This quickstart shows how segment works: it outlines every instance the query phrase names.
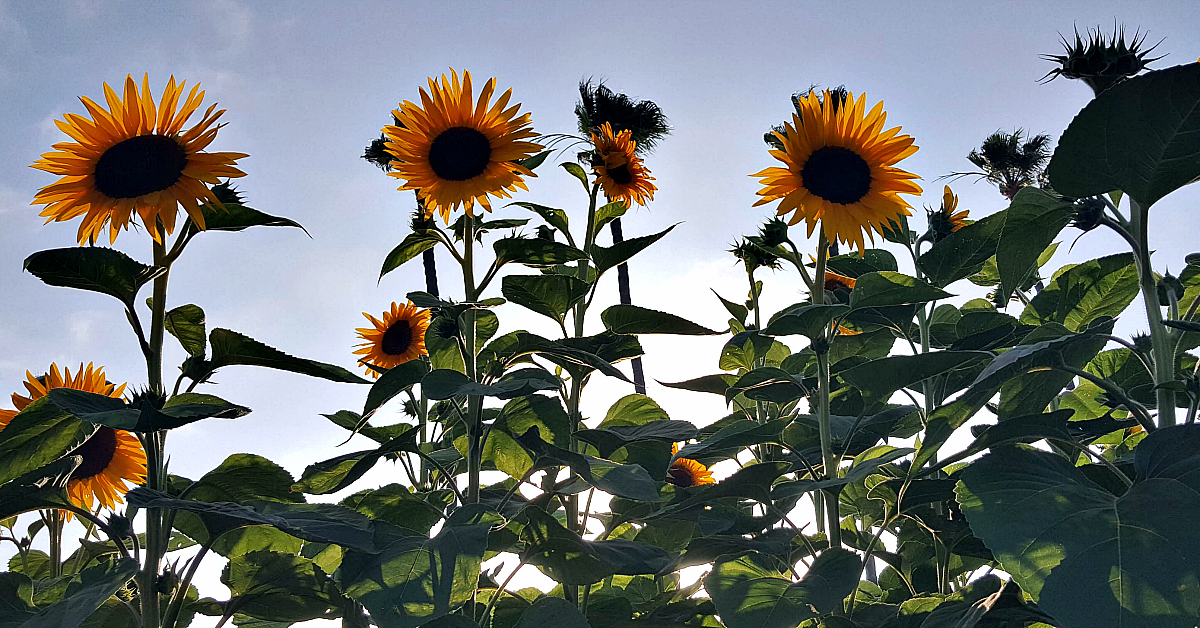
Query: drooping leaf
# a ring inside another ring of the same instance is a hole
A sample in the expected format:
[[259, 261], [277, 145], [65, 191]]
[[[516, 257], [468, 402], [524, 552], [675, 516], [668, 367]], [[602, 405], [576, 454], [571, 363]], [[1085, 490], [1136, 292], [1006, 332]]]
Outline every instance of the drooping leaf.
[[862, 566], [860, 559], [852, 552], [835, 548], [821, 552], [801, 581], [792, 582], [777, 571], [768, 558], [754, 551], [718, 559], [709, 574], [704, 578], [705, 588], [710, 594], [723, 623], [730, 628], [795, 628], [805, 620], [841, 609], [843, 600], [856, 589]]
[[239, 365], [259, 366], [293, 372], [343, 383], [354, 383], [367, 384], [371, 382], [356, 375], [339, 366], [292, 356], [266, 345], [240, 333], [225, 329], [217, 328], [210, 333], [210, 341], [212, 349], [211, 369], [215, 370], [224, 366]]
[[1080, 112], [1064, 132], [1046, 171], [1055, 191], [1078, 198], [1120, 190], [1134, 198], [1145, 208], [1176, 189], [1200, 177], [1200, 120], [1200, 65], [1189, 63], [1131, 78], [1102, 92]]
[[385, 258], [379, 276], [381, 278], [388, 273], [436, 246], [441, 240], [431, 231], [416, 231], [407, 235]]
[[961, 461], [994, 447], [1015, 442], [1024, 442], [1031, 443], [1044, 438], [1062, 443], [1072, 442], [1072, 436], [1068, 430], [1068, 422], [1075, 411], [1068, 409], [1063, 409], [1053, 412], [1009, 418], [985, 428], [968, 447], [940, 461], [928, 469], [927, 473]]
[[579, 439], [595, 445], [601, 457], [608, 457], [619, 448], [634, 442], [649, 440], [656, 440], [670, 443], [689, 440], [697, 435], [697, 428], [687, 421], [660, 420], [636, 426], [626, 426], [620, 425], [604, 428], [579, 430], [575, 433]]
[[781, 482], [772, 487], [771, 493], [773, 498], [779, 500], [792, 498], [811, 491], [837, 488], [863, 480], [869, 475], [877, 471], [879, 467], [900, 458], [913, 453], [917, 450], [910, 448], [888, 448], [879, 450], [881, 455], [866, 457], [857, 461], [839, 477], [820, 480], [804, 479]]
[[415, 426], [410, 426], [404, 432], [374, 450], [357, 451], [312, 464], [306, 467], [300, 479], [289, 490], [312, 494], [327, 494], [339, 491], [349, 486], [360, 478], [377, 463], [386, 456], [403, 451], [417, 451], [416, 436], [419, 429]]
[[496, 240], [493, 244], [498, 266], [507, 263], [516, 263], [532, 267], [543, 268], [575, 261], [583, 259], [587, 257], [585, 253], [567, 244], [539, 238], [519, 237], [507, 237]]
[[1000, 234], [996, 258], [997, 267], [1000, 281], [997, 294], [997, 302], [1007, 302], [1015, 290], [1022, 288], [1038, 267], [1039, 257], [1074, 216], [1074, 205], [1034, 186], [1028, 186], [1018, 191], [1006, 213], [1007, 217]]
[[716, 374], [703, 376], [690, 380], [679, 382], [659, 382], [664, 386], [697, 392], [705, 392], [724, 396], [729, 386], [739, 378], [735, 375], [731, 374]]
[[221, 582], [230, 589], [231, 598], [226, 607], [263, 621], [284, 622], [304, 621], [322, 617], [332, 604], [326, 575], [312, 560], [299, 556], [270, 551], [254, 551], [232, 558], [222, 572]]
[[1191, 628], [1200, 614], [1199, 533], [1189, 517], [1200, 508], [1200, 425], [1162, 428], [1148, 435], [1134, 451], [1136, 474], [1133, 485], [1120, 497], [1093, 482], [1073, 464], [1057, 455], [1028, 448], [1006, 448], [994, 451], [967, 467], [957, 488], [958, 501], [976, 535], [983, 540], [1018, 583], [1063, 628], [1102, 626]]
[[850, 307], [855, 308], [874, 308], [915, 304], [944, 299], [953, 295], [929, 285], [913, 277], [892, 271], [876, 271], [859, 276], [850, 296]]
[[[18, 515], [37, 510], [56, 509], [70, 504], [66, 489], [72, 473], [82, 462], [82, 456], [75, 455], [60, 459], [46, 466], [32, 471], [0, 486], [0, 519], [14, 518]], [[0, 600], [0, 610], [4, 603]]]
[[59, 628], [82, 625], [86, 618], [137, 574], [139, 565], [134, 559], [112, 557], [85, 569], [79, 575], [78, 582], [72, 582], [67, 588], [64, 599], [44, 609], [21, 625], [21, 628]]
[[549, 224], [559, 231], [565, 234], [569, 234], [569, 221], [566, 212], [560, 209], [548, 207], [526, 202], [515, 202], [508, 204], [519, 206], [534, 212], [540, 216]]
[[422, 390], [429, 399], [441, 400], [463, 395], [479, 395], [507, 399], [528, 395], [541, 390], [557, 390], [561, 384], [558, 378], [551, 373], [539, 368], [526, 368], [510, 372], [493, 384], [482, 384], [472, 381], [465, 374], [446, 369], [439, 369], [429, 372], [422, 381]]
[[169, 399], [163, 408], [157, 410], [148, 407], [140, 409], [134, 408], [122, 400], [91, 392], [62, 387], [50, 390], [47, 395], [51, 402], [61, 410], [87, 422], [128, 431], [143, 432], [174, 429], [205, 418], [237, 419], [251, 412], [249, 408], [231, 403], [212, 395], [197, 393], [182, 393]]
[[643, 467], [633, 464], [619, 464], [612, 461], [576, 453], [570, 450], [556, 447], [544, 441], [538, 434], [537, 430], [532, 428], [523, 434], [515, 435], [518, 441], [537, 456], [535, 464], [536, 469], [554, 466], [567, 466], [590, 485], [619, 497], [649, 502], [656, 502], [660, 500], [657, 481], [651, 478]]
[[205, 314], [201, 308], [193, 304], [187, 304], [169, 310], [165, 315], [165, 329], [175, 337], [189, 354], [193, 356], [201, 356], [205, 355], [206, 343]]
[[514, 628], [546, 628], [553, 627], [592, 628], [576, 606], [562, 599], [547, 596], [539, 599], [524, 611]]
[[575, 277], [555, 274], [542, 275], [515, 275], [507, 276], [502, 279], [502, 294], [510, 301], [553, 319], [561, 324], [567, 312], [577, 303], [585, 297], [590, 288], [589, 284]]
[[16, 415], [0, 433], [0, 484], [13, 480], [43, 467], [78, 447], [95, 433], [95, 426], [85, 422], [59, 409], [46, 397], [35, 400]]
[[255, 226], [295, 227], [307, 232], [299, 223], [289, 219], [270, 215], [245, 205], [240, 194], [227, 183], [221, 183], [212, 187], [212, 191], [223, 206], [219, 208], [209, 203], [201, 204], [201, 210], [204, 217], [206, 231], [240, 231]]
[[563, 584], [585, 585], [594, 583], [614, 575], [656, 574], [670, 563], [670, 556], [660, 548], [636, 541], [620, 540], [588, 541], [562, 526], [554, 517], [535, 507], [523, 510], [528, 522], [521, 534], [527, 548], [523, 555], [525, 561], [535, 565], [546, 574]]
[[37, 252], [25, 259], [23, 268], [50, 286], [67, 287], [98, 292], [116, 297], [129, 307], [133, 307], [139, 289], [162, 273], [166, 269], [144, 265], [117, 250], [100, 247], [72, 247]]
[[721, 333], [672, 314], [632, 305], [617, 304], [609, 307], [600, 315], [607, 329], [615, 333], [622, 334], [662, 334], [685, 335], [715, 335]]
[[376, 410], [402, 392], [421, 382], [422, 378], [430, 372], [430, 366], [422, 360], [410, 360], [388, 370], [373, 384], [368, 392], [364, 408], [361, 416], [362, 420], [369, 420]]
[[602, 274], [608, 270], [626, 262], [635, 255], [656, 242], [673, 230], [676, 225], [672, 225], [666, 229], [655, 234], [627, 239], [610, 247], [604, 247], [594, 244], [590, 253], [598, 274]]
[[579, 164], [572, 162], [564, 162], [559, 165], [581, 182], [585, 190], [591, 193], [587, 175], [583, 168]]
[[768, 336], [803, 335], [811, 339], [822, 336], [832, 321], [850, 311], [850, 306], [839, 304], [807, 304], [797, 307], [789, 308], [772, 317], [762, 334]]
[[956, 369], [967, 369], [980, 362], [989, 360], [993, 357], [991, 353], [980, 351], [939, 351], [921, 354], [891, 356], [866, 362], [839, 373], [840, 377], [852, 385], [880, 399], [888, 399], [892, 393], [902, 388], [911, 387], [920, 382]]
[[934, 285], [944, 287], [960, 279], [973, 275], [981, 269], [988, 259], [997, 254], [997, 247], [1006, 216], [1005, 212], [1001, 211], [958, 229], [935, 244], [918, 258], [918, 262], [924, 274]]
[[1073, 331], [1078, 331], [1100, 316], [1117, 317], [1136, 297], [1139, 291], [1138, 273], [1132, 253], [1122, 253], [1096, 259], [1073, 266], [1057, 275], [1048, 286], [1036, 295], [1022, 313], [1020, 319], [1021, 323], [1037, 325], [1057, 321]]

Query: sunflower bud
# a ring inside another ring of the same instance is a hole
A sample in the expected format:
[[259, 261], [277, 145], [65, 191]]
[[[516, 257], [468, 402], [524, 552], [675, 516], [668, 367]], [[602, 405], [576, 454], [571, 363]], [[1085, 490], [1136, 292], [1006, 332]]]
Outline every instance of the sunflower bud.
[[164, 407], [166, 400], [165, 392], [148, 389], [139, 391], [135, 391], [130, 406], [140, 409], [145, 409], [160, 410]]
[[381, 136], [372, 141], [365, 149], [362, 158], [375, 165], [386, 172], [392, 170], [391, 163], [395, 158], [386, 150], [386, 144], [387, 140], [386, 136]]
[[781, 245], [789, 241], [788, 234], [788, 223], [780, 219], [776, 218], [769, 221], [762, 226], [759, 231], [759, 239], [763, 247], [773, 248]]
[[1098, 197], [1088, 197], [1076, 201], [1074, 205], [1074, 214], [1071, 223], [1071, 225], [1086, 232], [1091, 230], [1100, 225], [1103, 217], [1106, 205], [1104, 201]]
[[432, 215], [427, 215], [423, 209], [418, 208], [412, 215], [410, 225], [412, 231], [418, 233], [431, 230], [435, 228], [435, 224]]
[[135, 532], [131, 520], [127, 517], [115, 513], [108, 518], [107, 523], [112, 533], [120, 539], [125, 539], [132, 538]]
[[1167, 307], [1170, 305], [1171, 297], [1172, 292], [1176, 301], [1184, 294], [1184, 287], [1178, 278], [1168, 274], [1160, 278], [1156, 285], [1156, 290], [1160, 306]]
[[174, 592], [176, 588], [180, 583], [180, 578], [173, 570], [167, 567], [159, 576], [156, 583], [158, 593], [165, 595], [169, 595]]
[[194, 381], [201, 381], [209, 375], [212, 370], [210, 363], [202, 356], [190, 356], [184, 360], [180, 368], [184, 376]]
[[543, 240], [554, 241], [555, 239], [555, 230], [547, 225], [539, 225], [536, 229], [536, 237]]
[[1150, 63], [1163, 57], [1147, 58], [1148, 54], [1156, 48], [1157, 44], [1145, 50], [1140, 49], [1145, 41], [1145, 35], [1136, 31], [1130, 43], [1125, 42], [1125, 32], [1123, 27], [1115, 28], [1111, 37], [1106, 37], [1099, 29], [1089, 30], [1086, 43], [1076, 30], [1073, 43], [1062, 37], [1064, 55], [1042, 55], [1043, 59], [1055, 62], [1061, 66], [1046, 73], [1050, 80], [1058, 76], [1082, 80], [1091, 87], [1096, 95], [1146, 69]]
[[114, 595], [119, 599], [125, 602], [133, 602], [136, 598], [136, 582], [132, 580], [119, 589], [118, 589]]
[[749, 236], [729, 250], [735, 257], [745, 264], [748, 272], [752, 272], [759, 268], [779, 268], [780, 260], [778, 256], [765, 249], [760, 238]]
[[1138, 333], [1133, 335], [1132, 342], [1135, 348], [1144, 353], [1149, 353], [1153, 351], [1151, 336], [1147, 334]]

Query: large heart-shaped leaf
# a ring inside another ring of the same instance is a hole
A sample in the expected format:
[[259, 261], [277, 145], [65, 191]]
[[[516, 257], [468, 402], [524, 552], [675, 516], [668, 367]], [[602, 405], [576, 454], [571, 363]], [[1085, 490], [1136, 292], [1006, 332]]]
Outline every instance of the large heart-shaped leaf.
[[1103, 316], [1116, 317], [1132, 302], [1139, 292], [1138, 273], [1132, 253], [1121, 253], [1092, 260], [1070, 267], [1059, 274], [1032, 299], [1021, 315], [1020, 322], [1035, 325], [1051, 322], [1061, 323], [1072, 331], [1078, 331], [1097, 318]]
[[1194, 524], [1193, 514], [1200, 511], [1200, 425], [1163, 428], [1148, 435], [1136, 448], [1134, 484], [1119, 497], [1092, 481], [1071, 462], [1051, 453], [1024, 447], [997, 449], [963, 471], [957, 490], [958, 500], [972, 528], [1026, 592], [1064, 628], [1119, 626], [1126, 628], [1192, 628], [1200, 615], [1200, 532]]
[[1018, 191], [1006, 213], [1006, 219], [1000, 234], [996, 258], [997, 268], [1000, 282], [996, 298], [997, 302], [1007, 302], [1014, 291], [1026, 285], [1039, 265], [1039, 258], [1058, 234], [1070, 221], [1074, 214], [1073, 204], [1036, 187], [1028, 186]]
[[36, 400], [15, 416], [0, 432], [0, 484], [4, 483], [34, 471], [54, 461], [83, 443], [95, 432], [96, 427], [77, 418], [55, 406], [50, 399], [44, 397]]
[[590, 541], [563, 527], [554, 517], [535, 507], [524, 509], [528, 522], [521, 534], [527, 546], [522, 558], [562, 584], [583, 585], [591, 584], [613, 575], [656, 574], [670, 563], [670, 556], [660, 548], [636, 541], [620, 540]]
[[1174, 190], [1200, 177], [1200, 64], [1191, 63], [1137, 76], [1107, 89], [1088, 104], [1076, 117], [1064, 132], [1046, 170], [1055, 191], [1075, 197], [1085, 197], [1120, 190], [1133, 197], [1143, 206], [1149, 206]]
[[705, 588], [711, 596], [723, 624], [730, 628], [795, 628], [804, 621], [842, 608], [842, 602], [858, 585], [862, 564], [857, 555], [849, 551], [834, 548], [821, 553], [801, 580], [793, 582], [778, 572], [767, 557], [754, 551], [718, 559], [712, 570], [704, 579]]

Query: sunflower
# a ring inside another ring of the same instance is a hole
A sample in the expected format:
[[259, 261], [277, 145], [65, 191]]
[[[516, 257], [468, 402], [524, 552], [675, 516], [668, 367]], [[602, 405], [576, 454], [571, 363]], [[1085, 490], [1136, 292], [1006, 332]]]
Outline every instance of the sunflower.
[[144, 75], [140, 92], [132, 76], [126, 76], [123, 98], [105, 82], [104, 89], [108, 110], [86, 97], [80, 99], [92, 118], [69, 113], [54, 123], [75, 141], [53, 144], [54, 151], [45, 153], [32, 167], [63, 177], [38, 191], [32, 204], [46, 204], [40, 215], [51, 221], [65, 221], [84, 215], [77, 237], [80, 243], [96, 241], [107, 225], [112, 243], [122, 228], [127, 228], [135, 210], [155, 241], [162, 241], [157, 224], [160, 219], [167, 233], [173, 233], [180, 204], [201, 230], [205, 225], [201, 203], [224, 207], [205, 184], [218, 184], [218, 177], [241, 177], [245, 174], [234, 165], [247, 154], [230, 152], [202, 152], [215, 138], [220, 127], [215, 124], [225, 110], [215, 111], [216, 105], [210, 105], [200, 122], [185, 131], [183, 127], [202, 102], [204, 94], [196, 84], [177, 108], [186, 84], [170, 79], [156, 107], [148, 82], [148, 75]]
[[[359, 361], [385, 370], [427, 354], [425, 343], [425, 334], [430, 322], [430, 311], [419, 309], [410, 302], [403, 306], [393, 302], [389, 311], [383, 313], [380, 320], [364, 312], [363, 315], [372, 323], [373, 327], [356, 329], [360, 338], [364, 340], [353, 353], [362, 356]], [[377, 371], [368, 367], [367, 371], [374, 377], [380, 376]]]
[[827, 270], [824, 277], [824, 287], [825, 291], [832, 292], [839, 289], [853, 290], [856, 284], [856, 279]]
[[911, 214], [909, 205], [899, 194], [920, 194], [921, 188], [911, 180], [919, 177], [893, 166], [918, 150], [910, 136], [898, 135], [900, 127], [884, 130], [886, 118], [882, 102], [865, 112], [865, 95], [848, 93], [846, 102], [838, 107], [822, 107], [822, 99], [831, 102], [833, 97], [827, 89], [821, 98], [813, 90], [805, 97], [796, 97], [798, 111], [776, 136], [784, 148], [769, 152], [787, 166], [767, 168], [753, 175], [762, 178], [763, 187], [757, 194], [761, 196], [755, 206], [782, 199], [777, 211], [778, 216], [793, 212], [790, 225], [805, 219], [810, 237], [819, 221], [828, 242], [843, 242], [856, 246], [861, 254], [864, 249], [863, 231], [874, 241], [872, 231], [883, 233], [889, 222]]
[[640, 158], [635, 155], [636, 143], [632, 138], [631, 130], [624, 130], [614, 136], [613, 130], [610, 123], [606, 122], [599, 129], [599, 133], [589, 133], [595, 149], [594, 169], [597, 181], [603, 189], [607, 198], [611, 201], [623, 201], [627, 207], [632, 207], [633, 203], [644, 206], [651, 199], [656, 188], [650, 181], [654, 180]]
[[[100, 507], [111, 509], [123, 501], [122, 497], [128, 490], [127, 483], [141, 484], [146, 478], [146, 457], [140, 442], [132, 433], [101, 425], [92, 436], [68, 455], [82, 455], [82, 464], [73, 471], [67, 487], [68, 495], [74, 504], [90, 511], [97, 500]], [[54, 388], [70, 388], [121, 399], [126, 385], [116, 386], [107, 382], [103, 369], [89, 363], [85, 368], [82, 364], [73, 376], [69, 369], [60, 370], [56, 364], [52, 364], [48, 373], [39, 378], [28, 372], [24, 383], [28, 397], [13, 393], [12, 400], [16, 410], [0, 410], [0, 429], [6, 427], [16, 414]]]
[[477, 103], [473, 98], [470, 72], [464, 72], [461, 81], [457, 72], [452, 69], [452, 78], [442, 75], [440, 81], [429, 78], [429, 91], [420, 88], [422, 105], [405, 100], [392, 113], [397, 124], [384, 127], [383, 132], [389, 140], [384, 146], [394, 159], [389, 175], [405, 181], [399, 190], [415, 190], [431, 216], [435, 209], [448, 224], [450, 213], [462, 205], [470, 216], [476, 201], [490, 212], [488, 195], [507, 198], [513, 189], [526, 189], [522, 176], [537, 176], [516, 161], [534, 154], [543, 147], [526, 139], [535, 137], [528, 112], [517, 117], [518, 104], [506, 109], [512, 90], [508, 90], [489, 108], [489, 102], [496, 88], [496, 79], [490, 79], [481, 90]]
[[[681, 487], [689, 487], [715, 483], [711, 471], [704, 465], [696, 460], [685, 458], [677, 458], [671, 464], [667, 472], [666, 482]], [[672, 444], [672, 454], [677, 454], [679, 450], [678, 444]]]
[[943, 202], [939, 210], [929, 210], [927, 215], [929, 227], [935, 242], [940, 241], [950, 234], [967, 225], [966, 220], [970, 212], [966, 210], [956, 212], [959, 200], [948, 186], [944, 186]]

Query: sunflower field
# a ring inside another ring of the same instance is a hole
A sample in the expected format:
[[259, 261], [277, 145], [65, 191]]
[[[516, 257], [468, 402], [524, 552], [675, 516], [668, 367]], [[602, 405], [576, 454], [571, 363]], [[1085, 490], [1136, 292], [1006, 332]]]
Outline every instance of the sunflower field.
[[[715, 296], [728, 327], [716, 330], [692, 321], [695, 303], [666, 312], [633, 304], [627, 262], [647, 248], [684, 246], [673, 229], [625, 238], [623, 225], [656, 196], [653, 150], [672, 130], [661, 108], [590, 80], [580, 83], [575, 129], [547, 134], [499, 82], [452, 68], [407, 91], [362, 156], [392, 178], [410, 211], [404, 239], [378, 255], [381, 278], [405, 265], [423, 266], [425, 280], [384, 311], [366, 312], [354, 347], [327, 362], [297, 356], [234, 330], [209, 325], [202, 304], [171, 299], [171, 271], [195, 240], [221, 230], [249, 240], [264, 227], [300, 228], [298, 222], [251, 208], [243, 153], [207, 151], [229, 119], [196, 83], [130, 76], [53, 122], [64, 136], [32, 165], [54, 177], [33, 198], [44, 219], [76, 225], [75, 245], [29, 253], [22, 270], [48, 285], [112, 296], [145, 363], [145, 380], [110, 381], [102, 355], [87, 363], [32, 366], [0, 416], [0, 543], [10, 557], [0, 579], [0, 628], [243, 626], [281, 628], [315, 619], [347, 628], [798, 628], [1194, 628], [1200, 619], [1200, 331], [1200, 254], [1155, 247], [1147, 225], [1182, 210], [1160, 200], [1200, 178], [1200, 62], [1154, 69], [1143, 37], [1097, 31], [1066, 40], [1046, 79], [1083, 80], [1096, 94], [1058, 138], [1000, 130], [970, 154], [971, 176], [998, 188], [1006, 207], [987, 216], [961, 209], [955, 191], [904, 169], [919, 147], [878, 99], [846, 87], [808, 89], [792, 97], [792, 117], [766, 130], [754, 204], [776, 211], [776, 219], [747, 226], [726, 255], [745, 275], [744, 293]], [[353, 451], [334, 442], [297, 477], [260, 455], [236, 452], [199, 478], [171, 472], [172, 430], [207, 420], [214, 431], [251, 410], [221, 396], [217, 376], [247, 366], [287, 371], [302, 398], [307, 377], [358, 387], [360, 404], [322, 415], [369, 448]], [[679, 381], [655, 372], [660, 385], [689, 392], [725, 417], [703, 426], [670, 415], [648, 395], [641, 339], [648, 335], [713, 336], [725, 341], [705, 376]], [[1081, 264], [1048, 266], [1061, 242], [1113, 230], [1127, 247]], [[564, 209], [538, 204], [538, 181], [578, 180], [575, 204]], [[804, 298], [775, 312], [760, 305], [783, 273], [803, 281]], [[628, 387], [603, 415], [588, 416], [582, 399], [598, 379]], [[519, 308], [550, 320], [552, 333], [502, 332], [501, 318]], [[1128, 339], [1113, 333], [1117, 317], [1145, 315], [1149, 332]], [[215, 561], [228, 597], [205, 590], [196, 572]], [[393, 481], [372, 487], [363, 476], [383, 467]], [[187, 356], [180, 365], [163, 363], [176, 342]], [[603, 284], [617, 285], [617, 302], [604, 302]], [[919, 215], [922, 193], [939, 201]]]

